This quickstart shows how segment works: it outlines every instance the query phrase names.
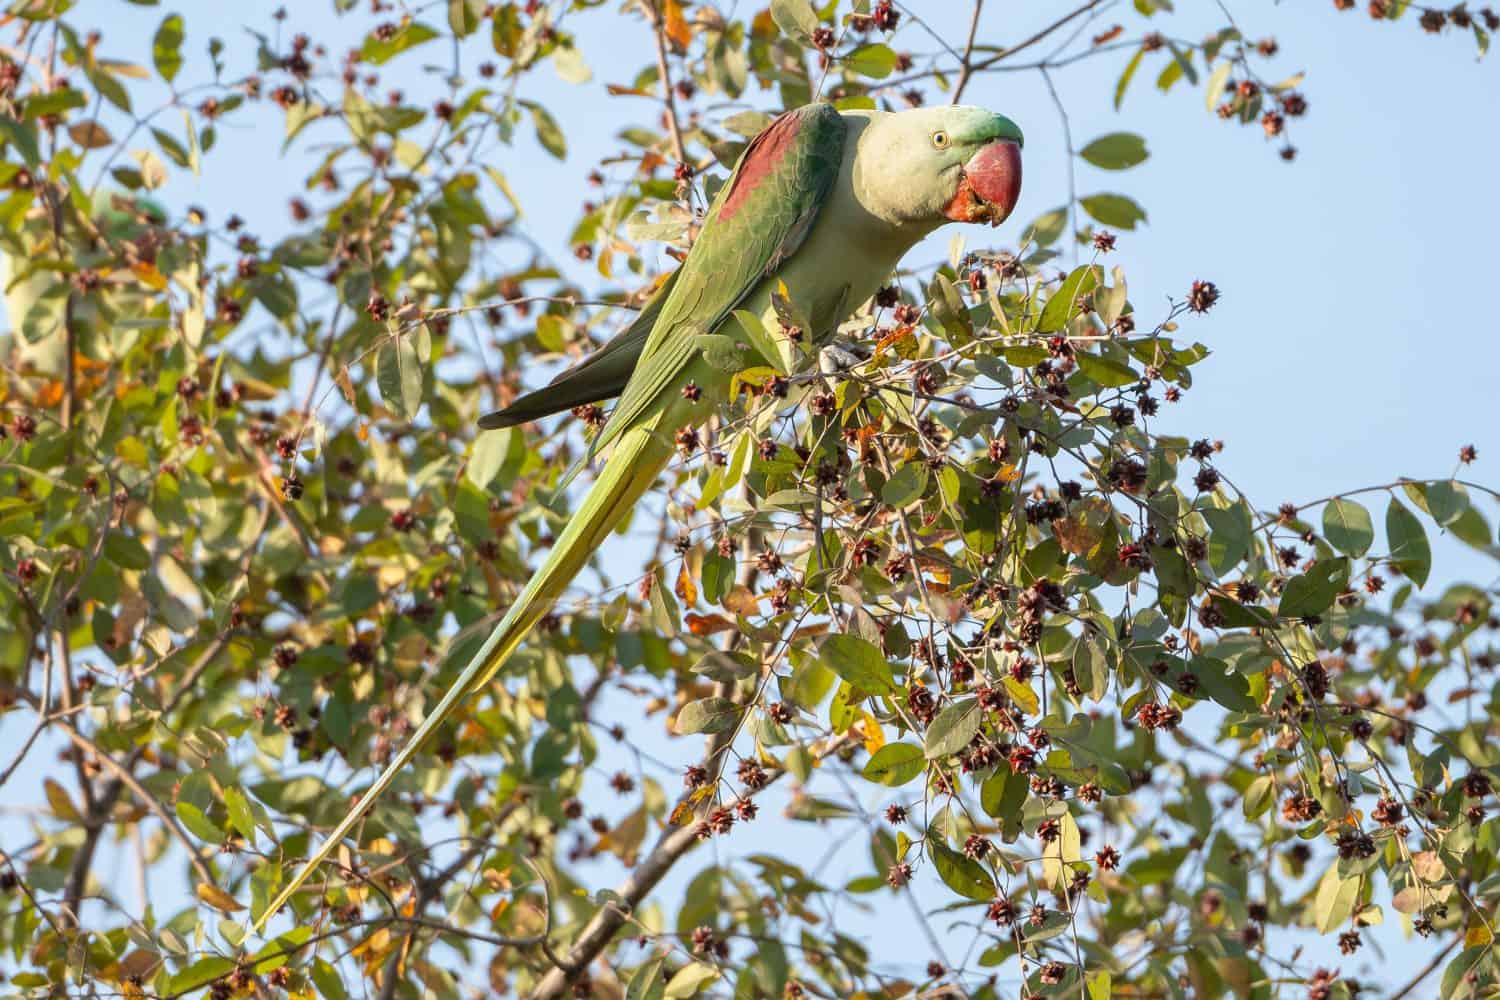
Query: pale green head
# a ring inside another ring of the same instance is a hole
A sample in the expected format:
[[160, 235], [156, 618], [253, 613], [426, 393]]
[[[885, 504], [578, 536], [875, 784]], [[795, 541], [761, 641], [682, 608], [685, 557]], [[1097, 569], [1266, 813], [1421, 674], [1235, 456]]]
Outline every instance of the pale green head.
[[1020, 194], [1022, 131], [1011, 119], [984, 109], [970, 106], [947, 106], [888, 113], [876, 112], [856, 113], [868, 120], [859, 138], [853, 181], [861, 203], [874, 214], [897, 225], [934, 226], [950, 221], [999, 223], [1013, 211]]

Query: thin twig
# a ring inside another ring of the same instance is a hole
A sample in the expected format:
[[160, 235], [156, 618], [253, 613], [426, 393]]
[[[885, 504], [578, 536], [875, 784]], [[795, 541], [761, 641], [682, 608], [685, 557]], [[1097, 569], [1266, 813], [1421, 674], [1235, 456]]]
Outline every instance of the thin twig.
[[136, 777], [95, 742], [80, 731], [69, 720], [60, 720], [60, 724], [75, 746], [94, 755], [104, 767], [112, 771], [146, 809], [152, 812], [182, 844], [187, 852], [189, 862], [201, 880], [212, 885], [216, 883], [215, 877], [202, 858], [198, 847], [178, 822], [176, 818]]
[[687, 159], [677, 114], [674, 91], [669, 69], [664, 19], [657, 0], [641, 0], [647, 11], [654, 32], [658, 74], [663, 91], [663, 100], [673, 153], [677, 163], [686, 163]]
[[962, 69], [955, 85], [951, 103], [958, 104], [966, 87], [972, 76], [973, 69], [972, 60], [973, 50], [983, 7], [985, 0], [974, 0], [974, 4], [967, 38], [961, 61]]
[[1429, 963], [1416, 973], [1412, 979], [1396, 992], [1390, 995], [1389, 1000], [1399, 1000], [1409, 994], [1429, 975], [1438, 969], [1446, 958], [1460, 942], [1463, 938], [1455, 936], [1434, 956]]
[[[667, 831], [651, 852], [614, 890], [623, 904], [609, 903], [596, 912], [565, 957], [566, 966], [549, 971], [530, 994], [530, 1000], [555, 1000], [565, 995], [579, 976], [611, 942], [630, 917], [635, 908], [650, 894], [677, 862], [700, 841], [696, 823]], [[837, 752], [849, 738], [845, 735], [829, 743], [819, 755], [820, 760]], [[767, 787], [787, 772], [778, 771], [771, 775]]]

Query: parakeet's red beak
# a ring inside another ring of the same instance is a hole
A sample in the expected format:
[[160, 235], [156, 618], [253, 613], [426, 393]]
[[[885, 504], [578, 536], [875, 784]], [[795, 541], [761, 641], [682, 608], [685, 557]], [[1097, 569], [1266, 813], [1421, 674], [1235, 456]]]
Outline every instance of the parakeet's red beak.
[[1008, 217], [1018, 202], [1022, 179], [1021, 148], [1019, 144], [1007, 139], [999, 139], [984, 146], [964, 165], [962, 178], [957, 192], [944, 211], [946, 217], [955, 221], [998, 224]]

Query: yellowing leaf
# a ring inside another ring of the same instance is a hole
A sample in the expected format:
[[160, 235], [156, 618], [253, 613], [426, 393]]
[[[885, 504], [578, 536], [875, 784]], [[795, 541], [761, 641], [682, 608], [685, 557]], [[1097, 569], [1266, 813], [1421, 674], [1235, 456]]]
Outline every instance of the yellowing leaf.
[[246, 908], [226, 891], [211, 883], [201, 882], [195, 886], [195, 892], [198, 898], [209, 905], [225, 913], [232, 913]]
[[138, 262], [132, 266], [132, 271], [141, 282], [154, 290], [159, 291], [165, 290], [167, 286], [167, 279], [154, 265], [146, 262]]
[[334, 380], [348, 404], [356, 407], [356, 397], [347, 366], [341, 366], [334, 374]]
[[1008, 676], [1003, 679], [1006, 691], [1015, 703], [1027, 714], [1038, 714], [1040, 706], [1038, 696], [1028, 684]]
[[48, 802], [57, 818], [73, 822], [80, 822], [82, 818], [71, 801], [65, 789], [55, 780], [51, 778], [46, 778], [43, 783], [44, 791]]

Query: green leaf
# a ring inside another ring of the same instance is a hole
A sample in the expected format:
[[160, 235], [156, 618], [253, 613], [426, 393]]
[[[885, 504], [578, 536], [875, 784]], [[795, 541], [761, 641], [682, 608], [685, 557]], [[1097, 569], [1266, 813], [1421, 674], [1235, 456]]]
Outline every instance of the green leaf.
[[314, 958], [310, 976], [318, 991], [319, 995], [330, 1000], [347, 1000], [348, 995], [341, 978], [335, 968], [325, 960], [321, 958]]
[[1359, 894], [1361, 883], [1360, 877], [1346, 879], [1339, 877], [1336, 867], [1327, 871], [1318, 886], [1313, 910], [1318, 933], [1327, 934], [1341, 925], [1351, 917]]
[[841, 678], [863, 691], [871, 693], [883, 693], [895, 690], [890, 667], [884, 655], [871, 643], [854, 635], [836, 634], [825, 639], [819, 651], [820, 661]]
[[805, 45], [810, 44], [813, 34], [819, 26], [818, 16], [806, 0], [772, 0], [770, 7], [771, 16], [778, 27], [785, 35]]
[[482, 432], [475, 439], [469, 460], [465, 468], [465, 474], [469, 481], [482, 490], [487, 488], [501, 469], [509, 452], [514, 429], [509, 428], [498, 432]]
[[22, 317], [20, 332], [23, 339], [28, 343], [36, 344], [48, 339], [60, 330], [65, 317], [67, 299], [66, 295], [49, 293], [33, 302]]
[[1076, 311], [1079, 300], [1094, 290], [1100, 279], [1099, 267], [1086, 265], [1072, 271], [1049, 299], [1043, 310], [1038, 326], [1039, 332], [1047, 333], [1056, 331], [1065, 327]]
[[463, 38], [473, 34], [483, 21], [485, 6], [484, 0], [448, 0], [448, 20], [450, 29], [456, 37]]
[[904, 507], [921, 497], [927, 486], [928, 480], [927, 466], [922, 461], [911, 461], [900, 467], [883, 486], [881, 490], [881, 498], [888, 505], [898, 508]]
[[263, 975], [289, 963], [299, 950], [313, 935], [313, 927], [306, 925], [300, 925], [268, 942], [257, 952], [253, 970], [257, 975]]
[[939, 876], [945, 884], [964, 897], [977, 900], [991, 900], [995, 894], [995, 884], [988, 872], [977, 862], [941, 843], [937, 835], [931, 833], [928, 838], [929, 855]]
[[1136, 51], [1119, 78], [1116, 85], [1113, 100], [1114, 110], [1119, 111], [1127, 89], [1143, 59], [1145, 51], [1143, 47]]
[[224, 797], [231, 825], [252, 846], [255, 841], [255, 824], [248, 800], [243, 792], [233, 786], [225, 786]]
[[987, 815], [999, 820], [1018, 819], [1029, 793], [1028, 779], [1022, 774], [1014, 774], [1007, 768], [1002, 768], [983, 782], [981, 789], [981, 805]]
[[286, 150], [301, 131], [310, 123], [322, 118], [328, 109], [314, 101], [298, 101], [286, 110], [285, 131], [282, 149]]
[[176, 808], [177, 815], [183, 826], [196, 837], [210, 844], [218, 845], [225, 840], [225, 831], [211, 820], [197, 804], [185, 801], [178, 801]]
[[1448, 480], [1440, 480], [1421, 484], [1419, 488], [1424, 507], [1437, 524], [1446, 528], [1456, 522], [1470, 507], [1470, 501], [1466, 490], [1461, 484]]
[[1356, 557], [1363, 556], [1369, 549], [1374, 539], [1372, 520], [1367, 509], [1357, 502], [1342, 498], [1336, 498], [1325, 505], [1322, 518], [1324, 535], [1331, 545], [1350, 556]]
[[1330, 608], [1347, 583], [1349, 574], [1348, 559], [1340, 558], [1317, 562], [1311, 569], [1288, 580], [1282, 593], [1277, 613], [1284, 618], [1303, 618], [1322, 614]]
[[1144, 138], [1138, 134], [1123, 132], [1115, 132], [1099, 137], [1080, 150], [1078, 155], [1093, 166], [1109, 170], [1122, 170], [1138, 165], [1146, 160], [1149, 155]]
[[1205, 103], [1207, 110], [1211, 112], [1215, 111], [1229, 78], [1234, 63], [1226, 59], [1218, 62], [1211, 73], [1205, 89]]
[[1398, 569], [1419, 587], [1425, 584], [1431, 569], [1431, 551], [1424, 529], [1419, 519], [1393, 497], [1387, 509], [1385, 525], [1391, 560]]
[[1079, 203], [1089, 215], [1101, 224], [1123, 230], [1134, 230], [1139, 222], [1147, 221], [1147, 215], [1143, 208], [1131, 198], [1120, 194], [1103, 193], [1081, 198]]
[[1259, 706], [1249, 694], [1249, 682], [1244, 675], [1228, 669], [1226, 664], [1217, 659], [1201, 657], [1192, 662], [1192, 674], [1199, 679], [1202, 691], [1215, 702], [1233, 711], [1256, 712]]
[[395, 34], [387, 40], [381, 40], [373, 33], [366, 38], [361, 51], [363, 61], [379, 66], [401, 53], [440, 36], [435, 29], [420, 22], [410, 21], [399, 26]]
[[714, 696], [687, 703], [678, 711], [675, 729], [680, 734], [726, 732], [735, 725], [743, 709], [729, 698]]
[[380, 350], [377, 361], [377, 383], [382, 399], [399, 416], [408, 421], [414, 419], [422, 404], [423, 388], [423, 374], [416, 350], [409, 336], [397, 336]]
[[132, 105], [129, 93], [103, 64], [99, 64], [92, 68], [85, 65], [85, 76], [103, 98], [127, 114], [132, 114]]
[[0, 114], [0, 132], [8, 144], [14, 147], [28, 165], [34, 167], [39, 163], [39, 150], [36, 129], [29, 124], [24, 123], [7, 114]]
[[[1169, 49], [1174, 59], [1176, 68], [1180, 71], [1180, 75], [1186, 78], [1190, 84], [1196, 85], [1198, 81], [1197, 71], [1192, 64], [1192, 50], [1185, 52], [1169, 42]], [[1170, 84], [1161, 87], [1164, 91], [1170, 88]]]
[[1067, 212], [1060, 208], [1043, 214], [1035, 219], [1023, 232], [1021, 239], [1023, 245], [1030, 243], [1039, 248], [1049, 246], [1059, 238], [1067, 227]]
[[530, 103], [529, 108], [532, 115], [537, 138], [544, 149], [560, 160], [565, 159], [567, 154], [567, 140], [555, 118], [542, 106]]
[[151, 564], [151, 556], [144, 544], [137, 537], [116, 531], [106, 534], [103, 545], [103, 553], [110, 562], [123, 569], [139, 571], [147, 570]]
[[199, 960], [169, 978], [164, 988], [165, 992], [172, 994], [186, 993], [202, 988], [234, 971], [236, 966], [233, 960], [218, 956], [211, 956]]
[[693, 962], [678, 971], [666, 986], [663, 996], [668, 1000], [693, 996], [705, 985], [718, 977], [720, 972], [713, 966], [702, 962]]
[[1071, 864], [1081, 860], [1081, 833], [1071, 812], [1064, 809], [1059, 818], [1059, 834], [1057, 839], [1044, 846], [1043, 863], [1043, 880], [1047, 885], [1061, 888], [1064, 881], [1071, 873]]
[[925, 753], [928, 759], [940, 759], [957, 753], [967, 746], [979, 730], [983, 720], [983, 715], [977, 697], [947, 706], [933, 719], [928, 728], [925, 739]]
[[783, 375], [789, 374], [785, 366], [784, 360], [774, 341], [765, 328], [760, 316], [746, 310], [734, 310], [733, 315], [741, 329], [745, 334], [750, 344], [766, 363]]
[[1086, 376], [1103, 387], [1115, 388], [1133, 384], [1142, 380], [1142, 375], [1121, 362], [1099, 355], [1079, 351], [1075, 356], [1079, 370]]
[[925, 770], [926, 760], [922, 749], [910, 743], [898, 742], [884, 745], [867, 762], [862, 773], [867, 780], [891, 787], [897, 787], [906, 784]]
[[1275, 803], [1275, 787], [1270, 775], [1260, 775], [1253, 780], [1245, 791], [1242, 801], [1243, 812], [1246, 819], [1253, 820], [1264, 813]]
[[706, 333], [698, 335], [695, 339], [696, 346], [708, 363], [723, 372], [736, 373], [743, 371], [753, 363], [744, 344], [727, 335]]
[[642, 965], [631, 979], [625, 994], [625, 1000], [664, 1000], [666, 981], [662, 975], [663, 959], [659, 957]]
[[181, 47], [184, 37], [183, 20], [181, 16], [174, 13], [166, 17], [159, 26], [153, 39], [152, 48], [153, 62], [159, 74], [169, 83], [175, 78], [182, 65]]
[[874, 43], [859, 46], [843, 58], [842, 63], [845, 68], [860, 75], [874, 79], [884, 79], [894, 71], [898, 63], [897, 54], [888, 46], [882, 43]]

